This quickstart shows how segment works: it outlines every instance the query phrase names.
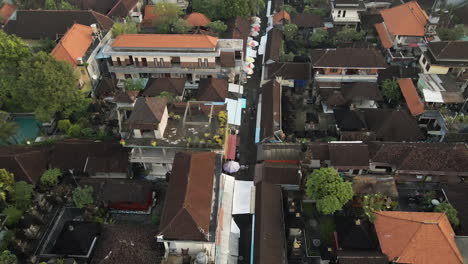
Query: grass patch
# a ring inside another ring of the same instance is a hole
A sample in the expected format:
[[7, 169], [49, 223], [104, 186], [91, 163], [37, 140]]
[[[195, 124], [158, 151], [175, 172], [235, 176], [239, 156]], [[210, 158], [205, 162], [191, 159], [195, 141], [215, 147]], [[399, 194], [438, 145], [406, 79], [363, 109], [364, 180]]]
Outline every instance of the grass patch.
[[329, 245], [333, 243], [332, 242], [333, 233], [335, 230], [335, 223], [333, 218], [331, 217], [321, 217], [319, 221], [319, 227], [321, 239], [323, 242], [324, 243]]

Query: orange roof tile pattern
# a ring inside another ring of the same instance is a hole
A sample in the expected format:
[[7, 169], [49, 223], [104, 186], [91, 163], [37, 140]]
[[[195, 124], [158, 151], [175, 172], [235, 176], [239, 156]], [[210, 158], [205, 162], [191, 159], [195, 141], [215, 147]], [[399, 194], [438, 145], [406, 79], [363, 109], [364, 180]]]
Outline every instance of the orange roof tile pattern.
[[421, 114], [425, 112], [424, 108], [424, 104], [420, 98], [418, 94], [415, 86], [410, 78], [405, 78], [397, 80], [400, 87], [402, 93], [404, 97], [410, 111], [412, 115], [416, 116]]
[[392, 35], [409, 36], [425, 36], [425, 26], [428, 21], [428, 16], [425, 11], [421, 8], [417, 2], [412, 1], [407, 3], [388, 9], [380, 11], [380, 13], [388, 30]]
[[141, 26], [144, 27], [152, 27], [154, 23], [154, 21], [158, 19], [159, 15], [154, 11], [154, 5], [146, 5], [145, 8], [144, 13], [144, 17], [141, 23]]
[[6, 3], [5, 3], [0, 10], [0, 23], [5, 24], [16, 9], [16, 6]]
[[383, 47], [386, 48], [390, 48], [393, 46], [393, 42], [390, 37], [386, 28], [385, 27], [384, 23], [379, 23], [374, 25], [381, 41]]
[[204, 27], [210, 23], [212, 21], [207, 17], [204, 14], [196, 12], [194, 12], [189, 15], [186, 18], [187, 23], [195, 27]]
[[213, 49], [217, 47], [218, 38], [216, 37], [205, 35], [174, 34], [125, 34], [117, 37], [113, 42], [112, 47], [123, 48], [178, 48]]
[[281, 12], [276, 13], [273, 17], [273, 25], [275, 25], [282, 21], [283, 19], [289, 21], [291, 20], [290, 15], [287, 11], [283, 10], [279, 11]]
[[91, 45], [93, 41], [92, 36], [92, 27], [79, 24], [74, 24], [65, 34], [60, 41], [52, 51], [51, 54], [58, 60], [66, 61], [72, 65], [72, 67], [76, 67], [78, 63], [77, 60], [79, 57], [83, 57]]
[[376, 219], [374, 223], [379, 242], [383, 253], [387, 255], [390, 260], [397, 260], [397, 263], [428, 264], [426, 263], [441, 263], [462, 264], [463, 260], [454, 239], [455, 234], [445, 214], [441, 213], [411, 212], [391, 211], [378, 211], [376, 214]]

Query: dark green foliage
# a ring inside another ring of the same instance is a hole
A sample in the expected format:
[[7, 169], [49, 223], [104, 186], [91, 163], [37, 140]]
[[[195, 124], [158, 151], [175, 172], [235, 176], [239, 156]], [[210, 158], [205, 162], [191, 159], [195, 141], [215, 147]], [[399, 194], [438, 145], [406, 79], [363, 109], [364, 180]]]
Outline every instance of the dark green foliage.
[[380, 86], [381, 88], [382, 93], [389, 101], [400, 102], [402, 98], [402, 96], [400, 88], [398, 83], [397, 80], [393, 79], [385, 79]]
[[363, 197], [362, 206], [365, 214], [372, 223], [374, 221], [376, 217], [374, 213], [375, 211], [390, 210], [396, 207], [397, 206], [397, 202], [392, 200], [390, 197], [385, 196], [380, 193], [366, 195]]
[[23, 214], [23, 211], [13, 206], [9, 206], [5, 208], [2, 213], [6, 215], [6, 225], [8, 226], [12, 226], [16, 224], [21, 218]]
[[225, 32], [227, 29], [227, 25], [222, 22], [223, 21], [218, 20], [217, 21], [213, 21], [208, 24], [207, 27], [210, 31], [220, 34]]
[[143, 79], [133, 79], [129, 78], [124, 80], [124, 89], [128, 91], [136, 91], [141, 90], [143, 89], [145, 84]]
[[309, 175], [306, 184], [306, 193], [308, 197], [316, 201], [316, 206], [318, 211], [324, 214], [332, 214], [342, 208], [353, 196], [353, 191], [351, 183], [343, 180], [334, 168], [322, 168], [314, 170], [312, 174]]
[[[245, 0], [193, 0], [192, 3], [193, 10], [204, 14], [212, 20], [227, 20], [239, 16], [246, 18], [250, 16], [252, 12], [257, 12], [257, 5]], [[259, 3], [259, 8], [262, 5]]]
[[90, 205], [94, 203], [94, 200], [92, 195], [93, 193], [93, 188], [90, 186], [85, 186], [83, 187], [78, 187], [74, 190], [72, 195], [75, 205], [79, 208], [84, 208], [85, 206]]
[[15, 255], [8, 250], [4, 250], [0, 255], [0, 263], [3, 264], [17, 264], [18, 262], [16, 255]]
[[309, 38], [310, 44], [312, 47], [316, 47], [320, 44], [326, 41], [328, 36], [328, 31], [325, 29], [319, 28], [314, 31]]
[[449, 221], [453, 227], [455, 227], [459, 225], [460, 223], [457, 210], [450, 204], [446, 202], [443, 202], [436, 206], [435, 205], [434, 212], [440, 212], [445, 213]]
[[139, 31], [137, 23], [134, 21], [129, 17], [127, 17], [124, 22], [118, 22], [114, 23], [114, 24], [111, 30], [112, 30], [112, 37], [115, 38], [120, 35], [125, 34], [135, 34]]
[[48, 187], [52, 187], [57, 185], [59, 181], [58, 178], [62, 173], [61, 173], [60, 169], [54, 168], [56, 169], [50, 169], [44, 172], [41, 177], [40, 180], [41, 184]]
[[342, 29], [342, 30], [337, 32], [334, 38], [336, 44], [351, 43], [351, 42], [360, 41], [364, 40], [365, 34], [365, 32], [361, 30], [360, 32], [357, 32], [355, 28], [352, 28], [347, 26]]
[[325, 9], [321, 8], [317, 8], [313, 9], [310, 11], [311, 13], [319, 16], [324, 17], [327, 15], [327, 11]]
[[70, 120], [66, 119], [62, 119], [64, 120], [59, 120], [58, 123], [58, 129], [63, 132], [67, 132], [70, 127], [71, 127], [71, 123]]
[[290, 23], [283, 26], [283, 33], [286, 40], [292, 40], [297, 36], [298, 30], [298, 26], [295, 24]]
[[294, 7], [290, 5], [285, 4], [282, 9], [289, 13], [291, 17], [292, 16], [293, 16], [297, 14], [298, 13], [295, 7]]
[[27, 210], [31, 206], [33, 190], [34, 186], [24, 181], [19, 181], [14, 184], [13, 189], [13, 199], [17, 208], [21, 210]]
[[437, 29], [437, 33], [441, 40], [459, 40], [463, 37], [468, 34], [468, 30], [463, 24], [460, 24], [456, 25], [452, 28], [439, 28]]
[[69, 129], [67, 131], [67, 135], [71, 137], [80, 137], [81, 135], [81, 129], [80, 125], [76, 124], [72, 124], [74, 125], [71, 125]]

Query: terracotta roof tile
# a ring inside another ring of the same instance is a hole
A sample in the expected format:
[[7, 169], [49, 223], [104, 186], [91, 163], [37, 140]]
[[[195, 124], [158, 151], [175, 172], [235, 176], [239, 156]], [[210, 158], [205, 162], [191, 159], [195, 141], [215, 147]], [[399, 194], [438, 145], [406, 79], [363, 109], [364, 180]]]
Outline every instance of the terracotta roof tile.
[[273, 25], [275, 25], [279, 23], [284, 19], [284, 20], [289, 21], [291, 20], [290, 14], [286, 11], [285, 10], [281, 10], [281, 11], [275, 14], [274, 13], [273, 20]]
[[147, 97], [139, 97], [136, 102], [133, 110], [127, 122], [131, 129], [137, 128], [138, 129], [154, 129], [162, 120], [167, 104], [167, 99], [163, 98]]
[[187, 23], [195, 27], [204, 27], [212, 21], [202, 13], [194, 12], [190, 14], [186, 17], [186, 19]]
[[163, 92], [167, 92], [171, 93], [176, 96], [182, 96], [184, 92], [186, 78], [158, 78], [154, 79], [149, 79], [149, 80], [142, 94], [144, 96], [148, 96], [150, 97], [155, 96], [159, 96]]
[[199, 85], [196, 97], [198, 101], [207, 101], [220, 102], [224, 102], [228, 94], [228, 81], [224, 79], [214, 78], [210, 78], [206, 79], [201, 79]]
[[144, 17], [141, 24], [142, 27], [151, 27], [154, 25], [154, 21], [160, 16], [154, 11], [154, 5], [146, 5], [144, 11]]
[[5, 3], [0, 10], [0, 19], [1, 17], [0, 23], [5, 24], [13, 13], [15, 12], [16, 8], [16, 6], [6, 3]]
[[56, 46], [51, 53], [57, 60], [61, 60], [70, 63], [72, 67], [76, 67], [78, 63], [77, 60], [79, 57], [83, 57], [91, 45], [93, 41], [92, 36], [92, 27], [79, 24], [74, 24], [67, 32]]
[[389, 32], [394, 35], [411, 36], [425, 36], [425, 26], [428, 21], [428, 16], [416, 1], [412, 1], [407, 3], [388, 9], [380, 11], [381, 14], [384, 20], [384, 22]]
[[412, 115], [416, 116], [421, 114], [425, 112], [424, 107], [424, 105], [420, 98], [418, 94], [415, 86], [410, 78], [406, 78], [402, 79], [399, 79], [398, 82], [402, 93], [404, 97], [410, 111]]
[[216, 48], [218, 39], [219, 38], [205, 35], [174, 34], [124, 34], [126, 35], [121, 35], [116, 38], [111, 47], [124, 48], [173, 48], [212, 49]]
[[380, 211], [376, 213], [375, 226], [382, 252], [388, 256], [389, 260], [393, 260], [397, 259], [398, 263], [424, 264], [431, 263], [449, 263], [454, 264], [463, 262], [461, 255], [455, 243], [454, 236], [454, 232], [445, 214], [441, 213], [411, 212], [389, 211]]
[[384, 23], [380, 23], [374, 25], [376, 29], [380, 39], [383, 47], [386, 48], [390, 48], [393, 46], [393, 42], [391, 39], [390, 35], [389, 35]]
[[178, 152], [174, 159], [173, 169], [166, 194], [166, 200], [161, 217], [160, 230], [158, 235], [162, 235], [166, 239], [188, 240], [199, 241], [210, 241], [209, 233], [212, 204], [216, 154], [212, 152], [200, 152], [196, 153], [182, 152]]

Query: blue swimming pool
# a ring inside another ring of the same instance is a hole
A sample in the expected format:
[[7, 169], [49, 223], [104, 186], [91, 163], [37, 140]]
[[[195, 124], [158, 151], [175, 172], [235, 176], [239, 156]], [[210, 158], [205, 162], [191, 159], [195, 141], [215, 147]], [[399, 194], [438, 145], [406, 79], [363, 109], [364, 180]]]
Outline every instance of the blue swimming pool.
[[17, 123], [19, 126], [19, 128], [11, 143], [15, 144], [19, 144], [24, 143], [29, 140], [29, 141], [34, 142], [35, 138], [39, 135], [41, 124], [34, 116], [30, 115], [19, 115], [14, 117], [13, 116], [12, 121]]

